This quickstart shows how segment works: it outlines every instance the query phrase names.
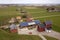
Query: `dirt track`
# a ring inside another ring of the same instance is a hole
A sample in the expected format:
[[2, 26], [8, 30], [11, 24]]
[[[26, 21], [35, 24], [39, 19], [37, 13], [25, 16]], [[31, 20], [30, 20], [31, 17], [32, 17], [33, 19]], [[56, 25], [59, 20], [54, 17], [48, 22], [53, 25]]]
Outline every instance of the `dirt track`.
[[52, 15], [48, 16], [44, 16], [34, 17], [34, 19], [41, 18], [51, 17], [60, 16], [60, 15]]
[[60, 40], [60, 33], [52, 30], [52, 32], [51, 33], [43, 32], [39, 32], [43, 35], [44, 35], [52, 37], [57, 39]]

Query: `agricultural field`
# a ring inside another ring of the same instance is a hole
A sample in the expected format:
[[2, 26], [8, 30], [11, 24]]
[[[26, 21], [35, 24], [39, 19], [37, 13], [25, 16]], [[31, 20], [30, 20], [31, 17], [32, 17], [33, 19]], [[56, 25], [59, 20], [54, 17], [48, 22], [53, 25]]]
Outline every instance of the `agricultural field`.
[[48, 39], [46, 40], [59, 40], [48, 36], [44, 36]]
[[1, 25], [5, 24], [3, 25], [8, 24], [8, 20], [9, 21], [11, 17], [14, 17], [21, 14], [17, 11], [16, 12], [16, 7], [8, 7], [4, 8], [0, 8], [0, 25]]
[[15, 33], [12, 34], [12, 33], [9, 34], [1, 30], [0, 31], [0, 40], [40, 40], [42, 39], [38, 36], [32, 35], [19, 35]]
[[[24, 10], [26, 10], [28, 14], [34, 18], [35, 19], [37, 19], [41, 21], [42, 22], [46, 21], [47, 20], [53, 21], [52, 22], [52, 29], [58, 32], [60, 32], [60, 12], [46, 12], [48, 11], [44, 8], [39, 8], [41, 7], [32, 9], [24, 8]], [[0, 8], [0, 26], [10, 24], [8, 22], [12, 16], [13, 17], [20, 16], [21, 15], [20, 11], [16, 11], [17, 7], [8, 7], [4, 8]], [[37, 36], [30, 36], [26, 35], [28, 36], [25, 35], [21, 36], [23, 35], [11, 34], [9, 35], [8, 33], [8, 35], [0, 30], [0, 36], [1, 34], [0, 38], [1, 36], [0, 40], [5, 40], [3, 39], [10, 40], [21, 40], [19, 39], [24, 40], [26, 39], [27, 40], [41, 40], [41, 38]], [[9, 36], [9, 37], [8, 38], [8, 36]], [[48, 37], [47, 36], [47, 38], [48, 38]], [[50, 37], [50, 39], [51, 39], [51, 38]]]

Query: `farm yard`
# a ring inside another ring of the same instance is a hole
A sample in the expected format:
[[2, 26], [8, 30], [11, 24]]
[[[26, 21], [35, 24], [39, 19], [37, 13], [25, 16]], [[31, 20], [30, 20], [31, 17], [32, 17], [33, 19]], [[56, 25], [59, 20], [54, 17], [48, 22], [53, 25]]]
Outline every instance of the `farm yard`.
[[[44, 22], [45, 20], [49, 20], [52, 21], [52, 24], [53, 25], [52, 28], [55, 31], [59, 32], [60, 33], [60, 12], [47, 12], [47, 10], [45, 8], [39, 7], [40, 8], [36, 7], [36, 8], [24, 8], [24, 10], [26, 10], [28, 14], [30, 14], [30, 16], [32, 16], [34, 19], [37, 19], [40, 20], [41, 22]], [[0, 8], [0, 26], [3, 26], [3, 25], [8, 25], [9, 23], [8, 22], [10, 20], [11, 17], [16, 17], [16, 16], [20, 16], [21, 14], [20, 11], [16, 11], [17, 7], [6, 7], [6, 8]], [[26, 39], [26, 40], [41, 40], [41, 38], [39, 36], [17, 35], [17, 34], [11, 34], [9, 35], [9, 38], [8, 35], [0, 30], [1, 31], [0, 34], [1, 34], [1, 39], [0, 40], [3, 40], [6, 39], [6, 40], [20, 40], [21, 39], [21, 40], [25, 40]], [[51, 40], [55, 40], [53, 37], [52, 39], [50, 38]], [[46, 37], [48, 39], [49, 37]], [[13, 37], [12, 39], [11, 37]], [[15, 39], [15, 38], [17, 38]], [[3, 37], [4, 36], [4, 37]], [[6, 37], [5, 36], [6, 36]], [[8, 38], [7, 37], [8, 37]], [[57, 39], [56, 40], [57, 40]]]

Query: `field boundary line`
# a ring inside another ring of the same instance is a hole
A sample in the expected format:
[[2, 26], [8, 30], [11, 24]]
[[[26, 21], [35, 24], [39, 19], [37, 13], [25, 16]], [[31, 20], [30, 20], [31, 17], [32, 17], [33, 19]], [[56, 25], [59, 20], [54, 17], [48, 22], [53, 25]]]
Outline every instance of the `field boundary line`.
[[41, 18], [51, 17], [60, 16], [60, 15], [52, 15], [48, 16], [44, 16], [34, 17], [34, 19]]
[[2, 31], [5, 33], [9, 34], [11, 34], [7, 32], [2, 29], [0, 29]]
[[43, 40], [47, 40], [43, 35], [39, 33], [38, 36]]

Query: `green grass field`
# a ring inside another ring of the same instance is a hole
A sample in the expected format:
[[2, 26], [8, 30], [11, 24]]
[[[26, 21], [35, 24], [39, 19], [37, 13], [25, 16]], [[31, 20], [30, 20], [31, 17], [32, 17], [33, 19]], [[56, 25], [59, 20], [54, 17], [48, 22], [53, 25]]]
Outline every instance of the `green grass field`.
[[[52, 28], [54, 30], [58, 32], [60, 32], [60, 16], [49, 17], [43, 18], [35, 18], [36, 17], [51, 16], [52, 15], [60, 15], [60, 12], [47, 12], [45, 8], [40, 8], [32, 9], [28, 9], [24, 8], [24, 10], [25, 10], [33, 17], [36, 19], [40, 20], [42, 22], [46, 20], [51, 20], [53, 25]], [[15, 17], [19, 15], [20, 15], [19, 11], [16, 11], [16, 8], [18, 7], [9, 7], [5, 8], [0, 8], [0, 25], [10, 24], [8, 22], [11, 17]], [[37, 36], [29, 36], [23, 35], [25, 36], [14, 34], [8, 35], [0, 30], [1, 31], [0, 34], [0, 40], [6, 40], [4, 39], [9, 40], [21, 40], [19, 39], [24, 40], [26, 39], [27, 40], [39, 40], [41, 39]], [[50, 39], [51, 39], [51, 38], [50, 37]]]
[[[7, 33], [1, 30], [0, 31], [0, 40], [42, 40], [39, 36], [33, 35], [19, 35], [15, 33]], [[48, 37], [49, 36], [45, 36], [44, 37], [48, 39], [46, 40], [58, 40], [56, 38]]]
[[14, 16], [20, 15], [18, 11], [16, 11], [16, 7], [9, 7], [5, 8], [0, 8], [0, 25], [7, 24], [8, 24], [8, 20], [9, 21], [11, 17], [16, 17]]
[[46, 40], [59, 40], [48, 36], [47, 36], [44, 37], [48, 39]]
[[42, 39], [38, 36], [30, 35], [20, 35], [13, 33], [8, 34], [8, 33], [5, 32], [0, 30], [0, 40], [40, 40]]

